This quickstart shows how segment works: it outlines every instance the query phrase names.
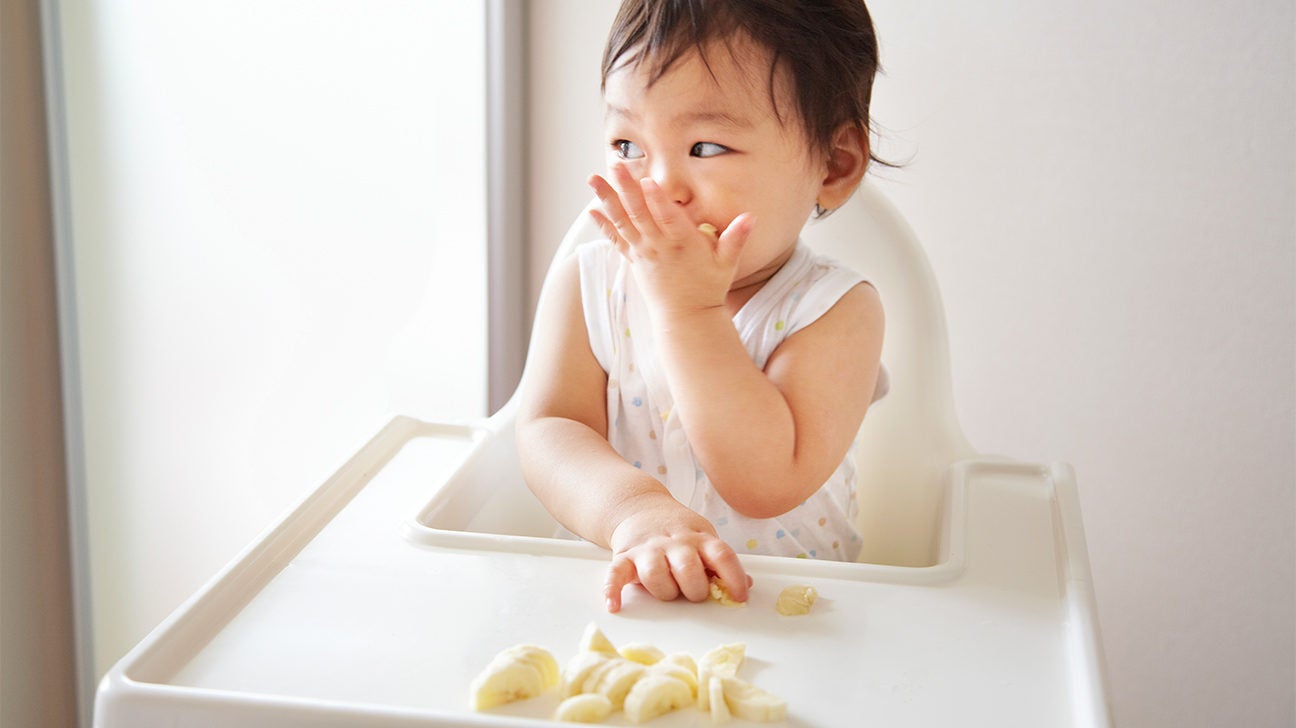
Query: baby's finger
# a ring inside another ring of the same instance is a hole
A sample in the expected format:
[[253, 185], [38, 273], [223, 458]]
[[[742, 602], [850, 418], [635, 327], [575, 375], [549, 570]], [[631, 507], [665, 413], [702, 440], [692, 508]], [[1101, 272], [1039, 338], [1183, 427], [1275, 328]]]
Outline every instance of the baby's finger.
[[730, 597], [736, 601], [743, 602], [747, 600], [749, 587], [751, 582], [736, 554], [726, 543], [718, 539], [704, 544], [701, 550], [701, 556], [705, 565], [720, 578], [729, 593]]
[[624, 587], [635, 582], [637, 578], [636, 569], [633, 561], [625, 557], [615, 557], [609, 567], [605, 581], [604, 590], [605, 601], [608, 612], [615, 613], [621, 608], [621, 594]]
[[742, 213], [731, 222], [720, 236], [716, 248], [717, 254], [724, 263], [732, 265], [736, 264], [737, 260], [749, 237], [753, 227], [754, 219], [750, 213]]
[[706, 571], [701, 559], [696, 550], [686, 547], [678, 547], [668, 552], [667, 558], [676, 583], [682, 593], [689, 601], [696, 602], [706, 600], [709, 595], [709, 582]]
[[601, 212], [592, 208], [589, 212], [590, 217], [600, 230], [623, 256], [628, 254], [629, 250], [629, 246], [621, 236], [613, 223]]
[[[603, 218], [608, 221], [621, 239], [626, 242], [631, 243], [638, 240], [638, 232], [634, 227], [621, 202], [619, 193], [609, 182], [599, 175], [591, 175], [587, 181], [588, 186], [592, 189], [600, 202]], [[609, 232], [604, 229], [605, 235]]]
[[[629, 220], [642, 235], [650, 237], [656, 235], [659, 231], [656, 223], [644, 200], [644, 194], [639, 181], [635, 179], [624, 165], [614, 164], [612, 168], [613, 178], [619, 193], [621, 206]], [[629, 242], [636, 243], [640, 242], [636, 239]]]
[[640, 556], [637, 560], [635, 565], [638, 575], [640, 584], [653, 596], [662, 601], [670, 601], [676, 599], [680, 594], [679, 588], [673, 576], [665, 554], [659, 551]]
[[659, 230], [672, 240], [685, 240], [695, 235], [696, 230], [691, 221], [679, 206], [673, 203], [655, 181], [650, 178], [645, 178], [639, 182], [645, 203]]

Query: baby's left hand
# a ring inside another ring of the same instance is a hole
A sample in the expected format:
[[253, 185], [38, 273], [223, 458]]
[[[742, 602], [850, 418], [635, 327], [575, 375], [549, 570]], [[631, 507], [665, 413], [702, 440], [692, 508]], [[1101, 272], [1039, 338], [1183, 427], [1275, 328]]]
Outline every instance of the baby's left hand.
[[664, 492], [641, 497], [635, 503], [631, 513], [614, 526], [609, 541], [612, 557], [603, 590], [609, 612], [620, 611], [622, 588], [637, 582], [652, 596], [664, 602], [683, 596], [694, 603], [710, 597], [709, 575], [714, 574], [725, 584], [736, 601], [745, 602], [751, 581], [733, 549], [718, 536], [713, 525], [703, 517]]
[[612, 168], [615, 186], [599, 175], [590, 176], [589, 184], [602, 203], [602, 210], [592, 210], [591, 215], [618, 250], [631, 264], [637, 282], [655, 313], [673, 314], [694, 312], [723, 306], [734, 279], [739, 257], [751, 231], [752, 217], [745, 213], [735, 218], [719, 236], [700, 230], [697, 223], [649, 177], [636, 181], [624, 165], [616, 164]]

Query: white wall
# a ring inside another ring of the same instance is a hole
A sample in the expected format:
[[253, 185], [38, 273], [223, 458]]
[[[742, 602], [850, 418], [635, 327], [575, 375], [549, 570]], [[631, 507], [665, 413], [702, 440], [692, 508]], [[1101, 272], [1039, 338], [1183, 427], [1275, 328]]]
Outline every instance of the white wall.
[[[876, 173], [926, 244], [949, 310], [955, 390], [965, 428], [978, 449], [1031, 460], [1066, 459], [1077, 466], [1117, 723], [1130, 726], [1290, 725], [1296, 719], [1293, 622], [1296, 412], [1296, 299], [1293, 294], [1296, 188], [1293, 3], [1276, 1], [1251, 3], [1102, 0], [1086, 3], [871, 1], [886, 70], [876, 89], [874, 114], [885, 130], [881, 152], [908, 165]], [[533, 300], [547, 260], [566, 226], [589, 197], [582, 180], [602, 165], [597, 63], [615, 4], [597, 0], [550, 0], [532, 19], [531, 223]]]
[[80, 377], [70, 384], [81, 396], [95, 674], [100, 674], [295, 502], [307, 495], [398, 412], [430, 419], [461, 419], [485, 415], [484, 4], [390, 0], [363, 3], [305, 0], [186, 2], [70, 0], [59, 4]]

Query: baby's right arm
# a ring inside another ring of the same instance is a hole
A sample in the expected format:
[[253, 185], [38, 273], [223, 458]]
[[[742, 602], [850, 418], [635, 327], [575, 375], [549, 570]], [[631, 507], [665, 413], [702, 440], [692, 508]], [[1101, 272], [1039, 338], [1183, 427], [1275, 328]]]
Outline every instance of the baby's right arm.
[[606, 375], [590, 349], [581, 305], [578, 262], [574, 256], [562, 262], [543, 291], [522, 386], [522, 398], [516, 426], [519, 453], [526, 482], [552, 515], [569, 530], [614, 552], [604, 591], [609, 611], [619, 610], [621, 588], [638, 582], [656, 598], [668, 601], [682, 595], [694, 602], [708, 596], [708, 570], [718, 575], [739, 602], [746, 598], [748, 580], [733, 550], [717, 536], [712, 524], [674, 499], [660, 482], [621, 459], [606, 439]]

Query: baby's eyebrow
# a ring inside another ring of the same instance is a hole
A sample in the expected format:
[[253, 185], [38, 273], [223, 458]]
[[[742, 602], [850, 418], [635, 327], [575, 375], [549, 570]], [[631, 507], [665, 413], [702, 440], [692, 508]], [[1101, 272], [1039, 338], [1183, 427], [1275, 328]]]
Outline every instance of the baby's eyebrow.
[[[747, 116], [734, 114], [723, 110], [709, 110], [704, 109], [683, 112], [673, 117], [671, 121], [677, 127], [699, 124], [711, 124], [734, 129], [749, 129], [755, 126], [755, 122]], [[639, 119], [638, 115], [632, 111], [610, 104], [606, 104], [605, 118], [620, 118], [633, 123]]]
[[605, 118], [619, 117], [631, 121], [635, 121], [639, 117], [629, 110], [610, 104], [606, 104], [605, 114]]
[[682, 113], [676, 117], [675, 122], [680, 125], [695, 124], [712, 124], [737, 129], [749, 129], [755, 126], [754, 122], [746, 116], [733, 114], [723, 110], [701, 110]]

